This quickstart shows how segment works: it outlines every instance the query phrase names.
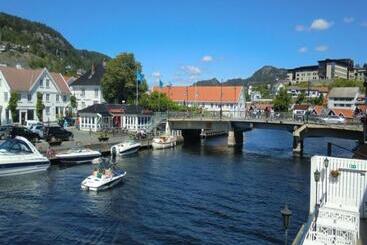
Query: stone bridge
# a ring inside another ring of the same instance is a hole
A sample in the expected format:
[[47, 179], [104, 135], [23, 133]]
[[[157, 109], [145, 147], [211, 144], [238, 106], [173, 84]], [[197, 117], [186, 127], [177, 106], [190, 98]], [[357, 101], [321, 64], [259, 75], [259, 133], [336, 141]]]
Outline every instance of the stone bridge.
[[306, 122], [289, 119], [270, 119], [228, 118], [220, 118], [200, 117], [196, 118], [178, 117], [169, 117], [167, 120], [167, 130], [181, 130], [184, 137], [185, 138], [199, 137], [201, 129], [206, 129], [226, 131], [228, 132], [228, 145], [231, 146], [239, 145], [243, 143], [243, 132], [254, 128], [267, 129], [275, 129], [288, 131], [288, 132], [293, 134], [293, 151], [295, 155], [303, 155], [303, 142], [306, 137], [332, 137], [356, 140], [363, 143], [363, 129], [362, 124], [324, 124], [313, 122]]

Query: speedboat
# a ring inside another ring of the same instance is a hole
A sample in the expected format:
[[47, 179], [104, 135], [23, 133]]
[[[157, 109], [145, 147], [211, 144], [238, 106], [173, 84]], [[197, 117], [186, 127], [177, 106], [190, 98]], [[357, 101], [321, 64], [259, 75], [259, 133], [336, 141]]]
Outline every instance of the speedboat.
[[119, 183], [126, 174], [126, 171], [120, 170], [115, 169], [113, 164], [110, 163], [106, 160], [102, 160], [99, 164], [97, 168], [94, 169], [92, 175], [88, 176], [85, 180], [83, 180], [81, 184], [81, 188], [84, 190], [99, 191], [107, 189], [112, 187]]
[[176, 137], [172, 136], [161, 136], [153, 138], [152, 143], [153, 150], [154, 149], [162, 149], [171, 148], [175, 146], [176, 144]]
[[124, 142], [119, 144], [113, 145], [111, 148], [111, 155], [114, 156], [124, 156], [136, 153], [140, 148], [141, 147], [141, 143], [129, 141], [128, 142]]
[[74, 164], [89, 163], [93, 161], [95, 159], [101, 157], [101, 153], [99, 151], [95, 151], [87, 148], [79, 148], [75, 149], [71, 149], [65, 152], [61, 152], [55, 155], [55, 158], [59, 160], [61, 163], [68, 164]]
[[7, 176], [24, 174], [43, 171], [47, 170], [50, 165], [49, 160], [39, 152], [33, 144], [25, 138], [20, 136], [16, 136], [16, 137], [5, 140], [0, 146], [0, 176]]

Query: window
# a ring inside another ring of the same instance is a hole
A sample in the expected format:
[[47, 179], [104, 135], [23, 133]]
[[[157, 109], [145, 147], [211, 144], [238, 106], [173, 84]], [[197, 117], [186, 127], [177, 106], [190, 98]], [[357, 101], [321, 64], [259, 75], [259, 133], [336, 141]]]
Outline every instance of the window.
[[40, 83], [40, 87], [43, 88], [43, 80], [41, 78]]
[[45, 107], [46, 113], [46, 115], [50, 115], [50, 107]]
[[48, 79], [46, 79], [46, 88], [49, 88], [50, 86], [50, 80]]
[[48, 103], [50, 99], [50, 95], [48, 94], [46, 94], [46, 100]]
[[97, 87], [95, 90], [95, 98], [98, 98], [99, 94], [99, 89]]
[[32, 100], [32, 96], [29, 92], [27, 95], [27, 100], [30, 101]]
[[7, 102], [8, 100], [8, 93], [6, 92], [4, 92], [4, 101]]
[[63, 97], [63, 101], [66, 102], [67, 100], [67, 96], [65, 94]]
[[56, 102], [59, 102], [59, 95], [57, 93], [56, 98]]
[[81, 96], [84, 97], [85, 95], [85, 89], [82, 89], [81, 92]]

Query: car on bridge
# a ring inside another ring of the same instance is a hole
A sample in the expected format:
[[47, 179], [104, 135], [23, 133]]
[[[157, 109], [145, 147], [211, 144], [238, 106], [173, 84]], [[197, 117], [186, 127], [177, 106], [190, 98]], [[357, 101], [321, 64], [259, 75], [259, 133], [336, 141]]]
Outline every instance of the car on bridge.
[[326, 116], [328, 117], [324, 117], [318, 118], [318, 122], [322, 123], [331, 124], [344, 124], [346, 121], [344, 117], [336, 116]]

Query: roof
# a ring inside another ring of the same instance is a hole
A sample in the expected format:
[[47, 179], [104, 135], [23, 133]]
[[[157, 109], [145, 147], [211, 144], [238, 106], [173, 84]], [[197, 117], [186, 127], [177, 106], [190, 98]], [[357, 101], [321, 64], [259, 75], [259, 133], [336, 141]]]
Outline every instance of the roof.
[[324, 107], [320, 105], [315, 105], [317, 106], [314, 106], [313, 110], [316, 114], [317, 115], [321, 115], [325, 109]]
[[[20, 69], [12, 67], [0, 67], [0, 69], [9, 85], [11, 90], [16, 91], [29, 91], [36, 82], [39, 77], [46, 69]], [[62, 74], [60, 73], [55, 73], [49, 72], [55, 82], [61, 93], [65, 93], [69, 94], [70, 90]]]
[[334, 97], [343, 98], [354, 98], [359, 92], [359, 88], [357, 87], [334, 87], [336, 88], [332, 88], [330, 92], [328, 97], [331, 98], [336, 98]]
[[295, 106], [294, 104], [293, 110], [306, 110], [310, 107], [308, 105], [304, 104], [296, 104]]
[[110, 116], [118, 114], [151, 114], [151, 112], [143, 109], [145, 108], [140, 106], [121, 104], [112, 104], [103, 103], [99, 104], [94, 104], [90, 106], [78, 111], [79, 114], [87, 113], [90, 114], [100, 114], [103, 116]]
[[93, 65], [92, 68], [85, 73], [81, 76], [70, 83], [70, 86], [99, 86], [101, 83], [101, 81], [105, 71], [105, 68], [103, 64], [101, 63], [97, 65]]
[[[310, 90], [313, 91], [318, 91], [322, 93], [326, 93], [330, 90], [329, 89], [328, 87], [310, 87]], [[302, 87], [294, 86], [290, 86], [289, 85], [288, 90], [294, 90], [292, 89], [296, 90], [307, 91], [308, 89], [308, 87]]]
[[330, 112], [328, 113], [332, 112], [336, 115], [339, 116], [343, 116], [345, 118], [353, 118], [354, 112], [352, 109], [337, 109], [333, 108], [335, 109], [330, 109]]
[[233, 103], [237, 103], [240, 97], [242, 89], [242, 86], [172, 86], [168, 87], [160, 88], [155, 86], [152, 90], [166, 94], [171, 100], [178, 102], [182, 102], [184, 101], [191, 102], [195, 101], [200, 102], [214, 102]]
[[318, 71], [319, 67], [318, 65], [314, 65], [310, 66], [302, 66], [287, 70], [290, 72], [295, 72], [310, 71]]

